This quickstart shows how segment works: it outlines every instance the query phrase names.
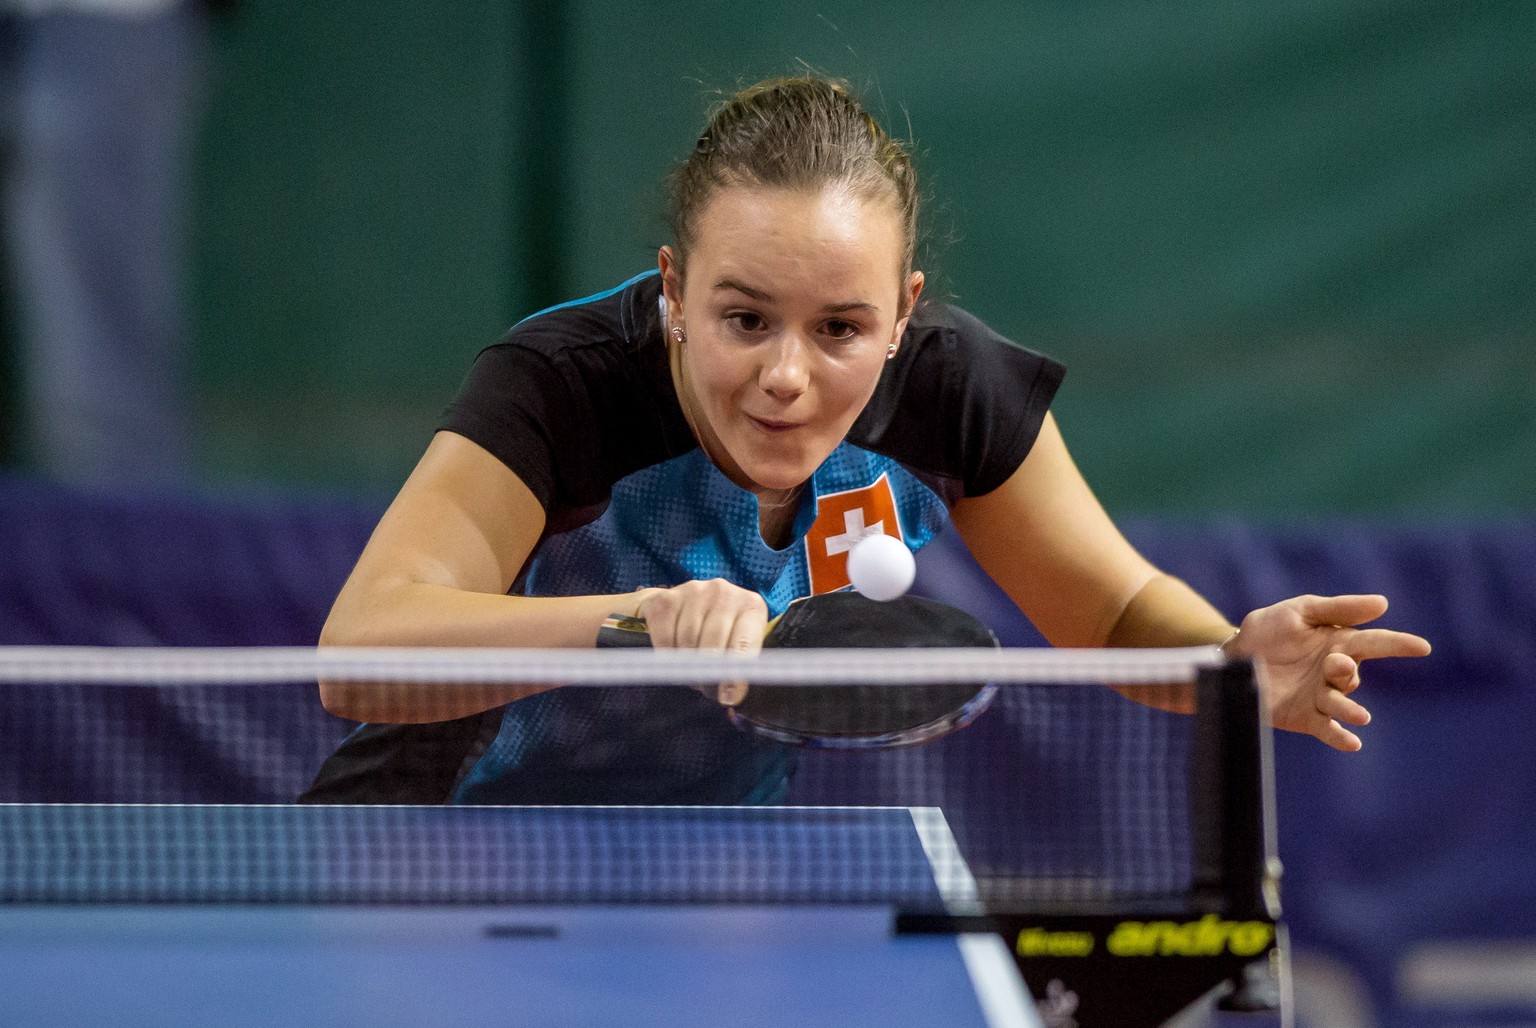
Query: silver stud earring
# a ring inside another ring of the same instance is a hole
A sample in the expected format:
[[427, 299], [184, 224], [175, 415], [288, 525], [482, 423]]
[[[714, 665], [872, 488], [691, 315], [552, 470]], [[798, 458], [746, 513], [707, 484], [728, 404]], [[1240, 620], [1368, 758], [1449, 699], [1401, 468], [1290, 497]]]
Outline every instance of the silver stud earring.
[[893, 359], [897, 352], [897, 344], [893, 342], [888, 345], [886, 357], [887, 360]]
[[686, 336], [682, 327], [673, 327], [671, 330], [671, 336], [675, 343], [680, 346], [686, 343]]

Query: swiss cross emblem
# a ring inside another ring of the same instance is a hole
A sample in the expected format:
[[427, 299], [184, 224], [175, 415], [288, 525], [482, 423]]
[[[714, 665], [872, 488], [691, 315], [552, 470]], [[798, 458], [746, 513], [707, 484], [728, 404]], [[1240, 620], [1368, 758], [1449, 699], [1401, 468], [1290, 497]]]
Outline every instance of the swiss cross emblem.
[[877, 481], [866, 487], [817, 496], [817, 518], [804, 539], [812, 594], [832, 592], [850, 585], [847, 569], [847, 554], [858, 541], [868, 534], [884, 534], [903, 539], [894, 496], [887, 476], [883, 474]]

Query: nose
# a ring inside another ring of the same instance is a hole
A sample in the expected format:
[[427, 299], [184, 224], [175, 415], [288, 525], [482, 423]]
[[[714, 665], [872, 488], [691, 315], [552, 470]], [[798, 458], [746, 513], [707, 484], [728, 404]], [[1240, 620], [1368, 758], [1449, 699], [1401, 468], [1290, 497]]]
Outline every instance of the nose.
[[765, 392], [779, 399], [790, 399], [804, 392], [808, 386], [810, 375], [810, 355], [807, 343], [793, 332], [784, 334], [765, 349], [763, 363], [759, 371], [759, 386]]

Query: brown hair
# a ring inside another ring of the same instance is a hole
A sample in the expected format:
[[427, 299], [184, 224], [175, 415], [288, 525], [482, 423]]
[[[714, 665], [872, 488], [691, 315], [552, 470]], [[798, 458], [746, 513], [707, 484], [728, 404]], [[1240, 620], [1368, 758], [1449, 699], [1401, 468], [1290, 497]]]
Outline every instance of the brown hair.
[[904, 143], [889, 136], [841, 80], [810, 76], [772, 78], [743, 89], [717, 106], [692, 152], [670, 175], [670, 227], [682, 262], [693, 242], [696, 220], [719, 188], [740, 183], [807, 191], [840, 184], [864, 196], [891, 199], [902, 219], [904, 243], [902, 281], [913, 270], [918, 230], [919, 196], [911, 158]]

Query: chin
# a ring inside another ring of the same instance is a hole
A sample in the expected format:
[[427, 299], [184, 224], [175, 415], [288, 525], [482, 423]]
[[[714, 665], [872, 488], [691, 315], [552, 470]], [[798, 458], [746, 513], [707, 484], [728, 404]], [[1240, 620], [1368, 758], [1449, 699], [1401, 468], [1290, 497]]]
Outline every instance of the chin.
[[805, 483], [836, 447], [836, 441], [828, 447], [825, 439], [811, 440], [804, 438], [802, 433], [789, 433], [782, 437], [763, 439], [748, 431], [721, 440], [728, 455], [744, 477], [758, 488], [777, 490], [790, 489]]
[[737, 461], [745, 477], [759, 488], [774, 490], [784, 490], [796, 487], [807, 481], [818, 467], [820, 462], [793, 461], [789, 462], [780, 460], [766, 461], [749, 461]]

